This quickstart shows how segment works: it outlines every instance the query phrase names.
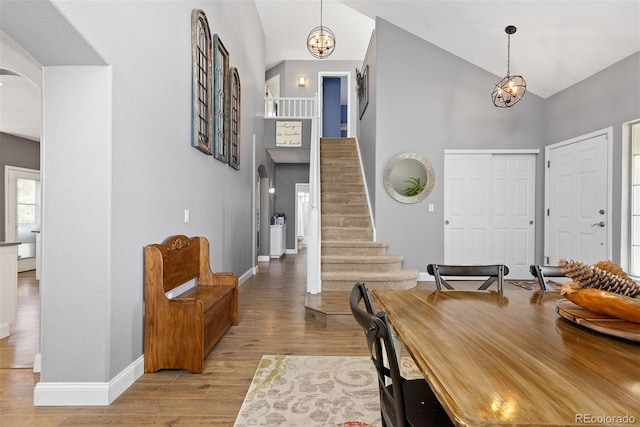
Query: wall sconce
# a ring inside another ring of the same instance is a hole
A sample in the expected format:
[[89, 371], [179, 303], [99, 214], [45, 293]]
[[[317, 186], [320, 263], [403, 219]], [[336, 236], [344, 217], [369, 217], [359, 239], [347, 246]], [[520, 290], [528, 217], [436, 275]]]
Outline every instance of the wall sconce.
[[298, 80], [298, 86], [302, 87], [306, 86], [306, 82], [305, 77], [299, 77]]
[[270, 195], [274, 195], [275, 193], [275, 188], [273, 187], [269, 187], [269, 190], [268, 191]]

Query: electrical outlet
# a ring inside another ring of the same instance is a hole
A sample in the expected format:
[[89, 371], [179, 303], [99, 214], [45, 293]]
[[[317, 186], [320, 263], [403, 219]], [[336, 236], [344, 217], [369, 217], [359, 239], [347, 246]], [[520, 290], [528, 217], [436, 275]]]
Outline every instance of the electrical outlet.
[[434, 212], [434, 204], [429, 204], [428, 207], [429, 212]]

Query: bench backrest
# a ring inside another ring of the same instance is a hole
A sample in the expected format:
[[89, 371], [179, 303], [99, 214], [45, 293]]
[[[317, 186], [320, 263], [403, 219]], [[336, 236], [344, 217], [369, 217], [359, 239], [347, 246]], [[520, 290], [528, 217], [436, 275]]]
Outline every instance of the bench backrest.
[[[193, 279], [210, 273], [209, 252], [209, 244], [205, 237], [190, 238], [183, 235], [176, 235], [168, 238], [161, 244], [153, 244], [145, 247], [145, 273], [149, 280], [153, 276], [158, 279], [160, 274], [164, 293], [169, 291]], [[161, 267], [161, 274], [157, 269]]]

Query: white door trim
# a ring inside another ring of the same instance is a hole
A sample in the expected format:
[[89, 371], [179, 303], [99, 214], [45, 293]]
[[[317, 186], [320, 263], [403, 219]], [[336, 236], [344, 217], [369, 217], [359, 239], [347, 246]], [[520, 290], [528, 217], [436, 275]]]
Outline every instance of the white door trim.
[[544, 252], [543, 263], [546, 263], [547, 256], [549, 252], [548, 248], [549, 240], [548, 232], [549, 228], [549, 218], [546, 214], [550, 202], [549, 197], [549, 168], [546, 166], [552, 149], [575, 143], [600, 136], [605, 136], [607, 147], [607, 169], [606, 173], [607, 179], [607, 207], [604, 220], [607, 225], [606, 229], [607, 243], [605, 251], [607, 259], [611, 259], [612, 255], [612, 229], [611, 224], [612, 200], [613, 146], [613, 127], [608, 127], [569, 139], [552, 144], [545, 147], [545, 185], [544, 204], [545, 213]]

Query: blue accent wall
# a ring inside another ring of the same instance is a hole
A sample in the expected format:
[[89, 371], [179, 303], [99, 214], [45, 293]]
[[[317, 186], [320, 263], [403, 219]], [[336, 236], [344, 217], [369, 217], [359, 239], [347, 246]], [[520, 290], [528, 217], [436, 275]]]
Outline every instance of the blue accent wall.
[[341, 137], [340, 125], [341, 119], [340, 90], [340, 78], [334, 77], [325, 77], [323, 80], [323, 109], [322, 116], [323, 120], [322, 127], [322, 137]]

